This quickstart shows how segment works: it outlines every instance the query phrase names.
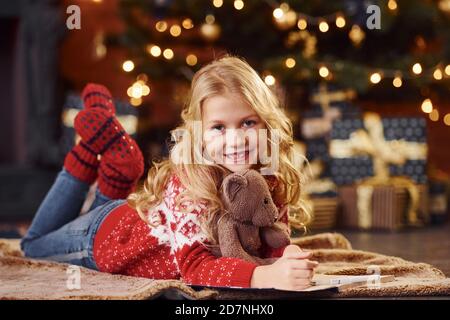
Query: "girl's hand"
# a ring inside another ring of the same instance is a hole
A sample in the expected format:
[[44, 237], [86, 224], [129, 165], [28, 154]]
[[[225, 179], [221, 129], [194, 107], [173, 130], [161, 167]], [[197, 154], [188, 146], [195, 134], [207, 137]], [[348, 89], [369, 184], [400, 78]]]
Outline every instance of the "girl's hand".
[[281, 256], [275, 263], [269, 265], [259, 266], [255, 268], [251, 281], [251, 287], [256, 288], [273, 288], [285, 290], [301, 290], [309, 287], [312, 278], [314, 274], [314, 270], [318, 265], [317, 261], [307, 260], [313, 253], [303, 251], [296, 245], [290, 245], [285, 248], [282, 258]]

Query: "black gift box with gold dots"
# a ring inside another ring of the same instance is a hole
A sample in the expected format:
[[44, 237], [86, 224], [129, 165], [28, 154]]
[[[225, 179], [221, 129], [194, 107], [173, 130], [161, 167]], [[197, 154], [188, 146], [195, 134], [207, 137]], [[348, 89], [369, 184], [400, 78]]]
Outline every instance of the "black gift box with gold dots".
[[338, 120], [334, 122], [331, 132], [330, 149], [330, 171], [333, 181], [338, 185], [348, 185], [365, 178], [374, 176], [374, 158], [386, 158], [390, 176], [404, 176], [408, 177], [417, 184], [423, 184], [427, 182], [426, 167], [427, 163], [426, 154], [426, 119], [414, 117], [403, 117], [401, 118], [380, 118], [378, 123], [369, 131], [363, 118]]

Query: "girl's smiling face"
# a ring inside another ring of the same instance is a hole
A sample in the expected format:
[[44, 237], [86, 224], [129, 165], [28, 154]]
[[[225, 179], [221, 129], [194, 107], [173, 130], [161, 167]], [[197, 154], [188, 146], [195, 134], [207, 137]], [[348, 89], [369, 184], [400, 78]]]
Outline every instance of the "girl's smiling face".
[[264, 123], [250, 105], [238, 95], [232, 94], [224, 94], [211, 97], [205, 100], [202, 105], [202, 127], [204, 148], [203, 152], [206, 159], [211, 160], [218, 164], [222, 165], [233, 172], [240, 171], [251, 167], [258, 162], [259, 138], [259, 129], [267, 129]]

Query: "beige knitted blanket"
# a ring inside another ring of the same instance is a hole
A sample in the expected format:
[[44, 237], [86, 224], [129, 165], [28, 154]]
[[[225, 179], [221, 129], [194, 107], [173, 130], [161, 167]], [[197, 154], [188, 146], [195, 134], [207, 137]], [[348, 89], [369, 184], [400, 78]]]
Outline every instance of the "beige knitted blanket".
[[160, 297], [180, 299], [275, 299], [317, 297], [394, 297], [417, 296], [450, 296], [450, 280], [439, 270], [428, 264], [410, 262], [397, 257], [387, 256], [370, 252], [353, 250], [348, 240], [339, 233], [324, 233], [292, 240], [302, 247], [313, 250], [314, 259], [320, 262], [315, 274], [356, 275], [366, 275], [369, 266], [377, 266], [383, 275], [395, 275], [395, 281], [381, 284], [378, 288], [363, 285], [338, 291], [332, 290], [312, 292], [292, 292], [276, 290], [240, 289], [194, 289], [178, 280], [157, 280], [109, 274], [59, 263], [23, 258], [18, 240], [0, 239], [0, 299], [152, 299]]

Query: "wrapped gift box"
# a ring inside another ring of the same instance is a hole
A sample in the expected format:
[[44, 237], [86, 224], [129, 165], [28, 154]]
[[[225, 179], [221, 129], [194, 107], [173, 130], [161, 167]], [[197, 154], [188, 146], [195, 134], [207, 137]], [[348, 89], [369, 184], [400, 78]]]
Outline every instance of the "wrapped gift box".
[[[330, 157], [329, 158], [328, 147], [328, 143], [327, 139], [323, 137], [318, 137], [320, 138], [314, 138], [305, 140], [306, 148], [306, 156], [309, 161], [312, 161], [317, 159], [322, 161], [324, 163], [329, 163]], [[323, 171], [322, 176], [329, 176], [329, 173], [328, 175], [325, 167], [324, 173]]]
[[305, 205], [308, 209], [312, 216], [312, 218], [308, 225], [306, 225], [306, 229], [300, 225], [296, 223], [292, 223], [293, 218], [295, 221], [295, 217], [290, 216], [291, 232], [291, 236], [296, 237], [304, 235], [304, 231], [309, 231], [330, 230], [336, 228], [338, 209], [338, 196], [332, 197], [310, 197], [305, 201]]
[[338, 204], [338, 200], [337, 196], [331, 197], [323, 195], [318, 197], [314, 197], [310, 198], [312, 210], [313, 215], [311, 224], [309, 226], [310, 230], [315, 230], [332, 229], [336, 227], [337, 214]]
[[336, 225], [336, 219], [338, 204], [337, 187], [329, 178], [322, 178], [320, 179], [315, 179], [306, 182], [303, 188], [303, 196], [312, 215], [312, 219], [311, 223], [308, 227], [313, 230], [328, 229], [333, 229]]
[[328, 145], [333, 121], [340, 118], [356, 117], [360, 117], [360, 109], [353, 105], [350, 101], [355, 95], [355, 91], [348, 89], [341, 89], [322, 82], [318, 87], [312, 90], [311, 99], [311, 108], [305, 111], [302, 116], [301, 133], [306, 145], [306, 157], [311, 161], [317, 159], [321, 160], [326, 165], [321, 175], [323, 177], [330, 177], [328, 169], [329, 158]]
[[[427, 183], [426, 166], [427, 147], [426, 142], [426, 120], [422, 118], [381, 118], [377, 115], [372, 113], [366, 113], [362, 119], [342, 119], [334, 122], [331, 134], [330, 149], [330, 171], [333, 181], [338, 185], [348, 185], [365, 178], [379, 174], [386, 176], [404, 176], [408, 177], [418, 184], [423, 184]], [[381, 165], [386, 172], [379, 173]]]
[[425, 224], [429, 222], [428, 199], [428, 189], [427, 185], [414, 185], [413, 188], [417, 193], [418, 197], [415, 204], [414, 217], [412, 217], [410, 209], [413, 204], [411, 197], [411, 190], [400, 184], [371, 185], [362, 183], [349, 186], [343, 186], [339, 188], [339, 199], [340, 207], [338, 217], [338, 226], [343, 227], [365, 229], [396, 231], [407, 226], [417, 226]]
[[[302, 189], [302, 198], [312, 216], [312, 222], [306, 227], [315, 230], [334, 228], [336, 223], [336, 216], [338, 204], [337, 189], [335, 183], [329, 178], [322, 177], [324, 166], [323, 161], [316, 159], [309, 162], [302, 167], [302, 173], [305, 179], [305, 182]], [[294, 141], [294, 147], [297, 153], [304, 155], [306, 150], [306, 145], [298, 141]]]
[[355, 98], [356, 94], [354, 90], [341, 88], [329, 84], [325, 82], [321, 82], [315, 89], [313, 89], [310, 97], [311, 109], [305, 111], [304, 117], [308, 119], [322, 119], [327, 118], [327, 113], [333, 113], [328, 116], [331, 118], [338, 118], [359, 117], [361, 114], [361, 110], [350, 101]]

